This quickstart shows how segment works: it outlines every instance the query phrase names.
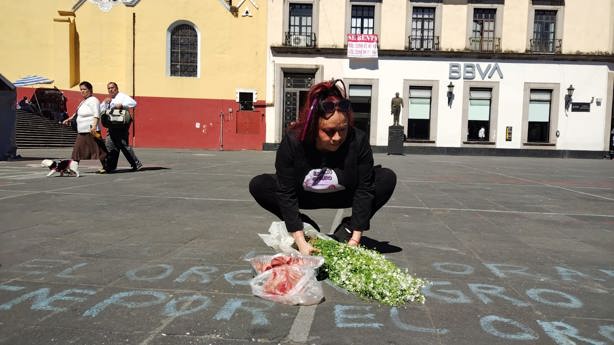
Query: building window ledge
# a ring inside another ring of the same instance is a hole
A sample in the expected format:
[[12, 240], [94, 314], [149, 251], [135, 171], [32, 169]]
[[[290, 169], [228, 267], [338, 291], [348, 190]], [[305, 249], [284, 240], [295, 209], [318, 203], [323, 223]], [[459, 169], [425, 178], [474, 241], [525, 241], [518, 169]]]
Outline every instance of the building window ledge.
[[411, 139], [407, 139], [406, 138], [405, 143], [414, 144], [433, 144], [436, 142], [433, 140], [425, 140]]
[[551, 146], [553, 147], [557, 145], [553, 143], [547, 143], [529, 142], [524, 142], [523, 145], [526, 146]]
[[474, 145], [493, 145], [493, 146], [497, 143], [489, 141], [463, 141], [463, 144]]

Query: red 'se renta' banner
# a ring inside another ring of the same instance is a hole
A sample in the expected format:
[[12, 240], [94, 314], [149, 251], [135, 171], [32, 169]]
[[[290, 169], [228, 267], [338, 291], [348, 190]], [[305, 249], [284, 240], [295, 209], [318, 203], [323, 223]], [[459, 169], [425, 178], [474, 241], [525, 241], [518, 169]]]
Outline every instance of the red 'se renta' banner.
[[347, 37], [348, 44], [347, 49], [347, 54], [349, 58], [378, 58], [378, 49], [377, 45], [378, 41], [378, 36], [375, 34], [348, 34]]

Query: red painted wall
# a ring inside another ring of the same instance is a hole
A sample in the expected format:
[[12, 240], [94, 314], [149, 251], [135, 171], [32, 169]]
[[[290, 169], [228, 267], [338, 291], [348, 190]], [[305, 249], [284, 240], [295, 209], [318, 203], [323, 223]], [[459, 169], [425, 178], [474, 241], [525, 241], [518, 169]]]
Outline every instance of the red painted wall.
[[[137, 147], [220, 149], [222, 145], [224, 150], [239, 150], [244, 149], [261, 150], [265, 139], [265, 120], [263, 104], [256, 104], [256, 111], [240, 111], [238, 103], [232, 100], [144, 97], [134, 97], [138, 104], [135, 110], [133, 128], [134, 140], [132, 144]], [[69, 115], [74, 113], [81, 100], [81, 94], [76, 91], [63, 91], [67, 99], [67, 107]], [[29, 88], [17, 88], [17, 100], [25, 96], [31, 97], [35, 89]], [[222, 124], [221, 111], [223, 115], [223, 140], [220, 142]], [[107, 95], [95, 93], [95, 96], [103, 100]]]

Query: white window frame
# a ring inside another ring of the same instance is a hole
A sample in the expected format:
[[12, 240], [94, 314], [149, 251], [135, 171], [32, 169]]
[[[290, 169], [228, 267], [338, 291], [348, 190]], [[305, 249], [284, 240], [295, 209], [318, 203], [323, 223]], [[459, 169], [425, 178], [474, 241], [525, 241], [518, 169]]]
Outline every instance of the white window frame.
[[473, 31], [473, 27], [474, 9], [496, 9], [495, 22], [495, 39], [498, 38], [500, 39], [499, 44], [499, 49], [503, 51], [503, 40], [502, 36], [503, 20], [503, 16], [504, 4], [498, 3], [500, 2], [495, 0], [490, 3], [472, 3], [468, 4], [467, 9], [467, 18], [466, 35], [465, 46], [467, 50], [471, 50], [470, 40], [472, 37]]
[[[556, 148], [557, 138], [556, 133], [558, 126], [558, 116], [560, 109], [560, 84], [550, 83], [532, 83], [528, 82], [524, 83], [523, 98], [523, 111], [522, 122], [521, 141], [523, 148], [529, 148], [546, 149], [550, 146], [554, 149]], [[549, 143], [536, 143], [528, 142], [528, 117], [530, 97], [530, 92], [535, 89], [546, 89], [552, 91], [550, 108], [549, 137]]]
[[[564, 10], [565, 7], [561, 5], [554, 6], [540, 5], [533, 5], [533, 2], [531, 0], [528, 17], [527, 39], [526, 44], [526, 51], [531, 53], [531, 39], [533, 39], [534, 24], [535, 18], [535, 12], [538, 10], [553, 10], [557, 11], [556, 20], [555, 40], [563, 38], [564, 18], [565, 17]], [[563, 40], [561, 45], [565, 43]], [[562, 46], [561, 47], [561, 52], [563, 51]]]
[[412, 30], [413, 12], [413, 7], [428, 7], [435, 8], [434, 23], [434, 35], [439, 38], [439, 50], [441, 50], [441, 39], [442, 17], [442, 9], [443, 7], [441, 2], [426, 1], [414, 0], [409, 0], [408, 11], [405, 30], [406, 31], [405, 38], [405, 49], [408, 50], [410, 49], [410, 45], [409, 38], [411, 35]]
[[317, 47], [319, 40], [319, 14], [320, 0], [291, 0], [289, 1], [284, 1], [283, 18], [283, 24], [281, 32], [281, 38], [283, 43], [285, 40], [285, 33], [289, 27], [289, 14], [290, 4], [312, 4], [312, 25], [311, 29], [313, 34], [315, 34], [316, 42]]
[[[469, 81], [465, 81], [463, 87], [463, 98], [462, 121], [461, 140], [462, 146], [470, 146], [488, 144], [495, 145], [497, 140], [499, 97], [499, 82]], [[470, 89], [477, 88], [491, 89], [491, 103], [489, 123], [489, 140], [481, 143], [467, 140], [468, 128], [468, 115], [469, 107]]]
[[[433, 144], [436, 143], [438, 134], [437, 129], [438, 118], [439, 108], [438, 110], [439, 102], [439, 87], [440, 81], [436, 80], [415, 80], [407, 79], [403, 81], [403, 97], [404, 103], [407, 107], [403, 109], [401, 119], [407, 121], [409, 109], [409, 93], [410, 87], [431, 87], [431, 102], [429, 132], [429, 141], [417, 140], [410, 140], [410, 142], [415, 143]], [[406, 136], [408, 128], [406, 128], [405, 132]]]
[[[166, 74], [168, 77], [177, 78], [200, 78], [201, 74], [201, 35], [200, 31], [197, 26], [193, 23], [189, 21], [183, 20], [179, 20], [174, 22], [167, 28], [166, 35]], [[189, 25], [196, 31], [197, 37], [197, 71], [196, 76], [175, 76], [171, 75], [171, 71], [170, 67], [171, 63], [171, 34], [174, 28], [178, 26], [184, 24]]]
[[367, 1], [357, 1], [351, 0], [346, 2], [346, 15], [345, 36], [344, 38], [345, 46], [347, 46], [347, 36], [351, 31], [352, 5], [364, 6], [374, 6], [374, 32], [378, 37], [378, 47], [381, 39], [381, 0]]
[[344, 78], [344, 83], [348, 88], [347, 92], [349, 93], [349, 85], [360, 85], [371, 86], [371, 110], [370, 127], [369, 140], [371, 145], [375, 145], [377, 138], [377, 134], [379, 125], [378, 120], [379, 120], [377, 114], [379, 94], [379, 79], [370, 79], [348, 78]]
[[[274, 85], [280, 85], [280, 87], [275, 87], [273, 99], [281, 100], [280, 104], [283, 103], [284, 97], [284, 75], [289, 72], [306, 73], [314, 73], [314, 80], [313, 84], [316, 84], [324, 80], [324, 66], [316, 64], [312, 65], [302, 64], [275, 64], [275, 68]], [[284, 109], [283, 104], [280, 106], [275, 106], [275, 115], [274, 125], [276, 129], [274, 136], [274, 142], [279, 143], [281, 142], [285, 129], [283, 126], [283, 113]]]

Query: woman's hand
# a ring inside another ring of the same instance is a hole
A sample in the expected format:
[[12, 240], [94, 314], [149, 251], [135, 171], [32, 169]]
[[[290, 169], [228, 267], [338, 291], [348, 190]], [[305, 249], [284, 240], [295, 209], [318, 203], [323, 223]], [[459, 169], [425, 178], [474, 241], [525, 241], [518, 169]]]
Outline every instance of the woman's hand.
[[62, 121], [62, 124], [68, 126], [69, 126], [71, 121], [73, 117], [70, 117]]
[[312, 255], [312, 253], [315, 253], [319, 251], [315, 248], [305, 240], [304, 232], [301, 230], [297, 230], [299, 231], [292, 232], [292, 235], [298, 248], [299, 252], [303, 255]]

